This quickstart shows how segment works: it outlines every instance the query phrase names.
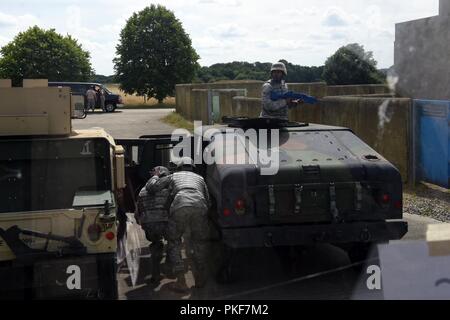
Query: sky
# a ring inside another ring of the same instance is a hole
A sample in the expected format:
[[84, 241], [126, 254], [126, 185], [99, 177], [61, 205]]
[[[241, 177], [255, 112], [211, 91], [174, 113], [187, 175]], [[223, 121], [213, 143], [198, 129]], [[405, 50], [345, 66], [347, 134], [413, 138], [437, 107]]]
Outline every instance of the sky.
[[34, 25], [47, 29], [54, 28], [58, 33], [71, 35], [79, 40], [85, 50], [91, 53], [91, 62], [97, 74], [110, 75], [114, 73], [113, 60], [121, 31], [129, 17], [152, 3], [163, 5], [174, 12], [191, 38], [193, 46], [201, 58], [199, 62], [202, 66], [235, 61], [259, 62], [274, 62], [284, 58], [291, 63], [309, 66], [319, 66], [341, 46], [356, 42], [373, 52], [380, 68], [389, 68], [394, 62], [395, 23], [438, 15], [439, 0], [285, 0], [279, 1], [257, 0], [162, 0], [158, 1], [128, 0], [0, 0], [0, 47], [13, 40], [16, 34]]

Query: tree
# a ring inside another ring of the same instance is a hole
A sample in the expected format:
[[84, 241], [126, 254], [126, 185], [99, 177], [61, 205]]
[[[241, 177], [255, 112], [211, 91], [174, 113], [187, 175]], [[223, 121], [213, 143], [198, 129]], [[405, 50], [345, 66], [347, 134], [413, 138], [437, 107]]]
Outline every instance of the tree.
[[18, 34], [13, 41], [1, 48], [0, 52], [1, 56], [0, 61], [0, 78], [7, 78], [12, 79], [13, 85], [19, 86], [24, 78], [44, 78], [53, 81], [87, 81], [92, 76], [93, 72], [90, 61], [90, 56], [89, 52], [83, 50], [80, 44], [73, 38], [70, 35], [64, 36], [57, 34], [54, 29], [45, 30], [35, 26], [25, 31]]
[[117, 56], [114, 60], [116, 74], [116, 78], [121, 85], [121, 89], [126, 93], [156, 98], [160, 103], [167, 96], [173, 94], [176, 83], [182, 83], [191, 82], [199, 66], [197, 62], [199, 57], [192, 47], [191, 40], [184, 30], [181, 23], [171, 11], [160, 5], [152, 5], [130, 17], [120, 35], [120, 41], [116, 51]]
[[349, 45], [342, 47], [332, 56], [327, 59], [322, 76], [329, 85], [341, 85], [364, 84], [378, 84], [384, 82], [384, 77], [377, 69], [377, 63], [373, 57], [373, 53], [365, 51], [363, 46], [356, 44], [349, 44]]
[[[225, 79], [226, 80], [256, 80], [265, 81], [270, 78], [270, 70], [272, 63], [265, 63], [257, 62], [253, 63], [243, 62], [233, 62], [231, 63], [227, 63], [215, 64], [209, 67], [203, 67], [197, 71], [195, 82], [206, 82], [207, 83]], [[318, 82], [323, 81], [322, 79], [323, 67], [308, 67], [291, 64], [285, 60], [281, 60], [286, 63], [288, 70], [288, 75], [286, 79], [289, 82]]]

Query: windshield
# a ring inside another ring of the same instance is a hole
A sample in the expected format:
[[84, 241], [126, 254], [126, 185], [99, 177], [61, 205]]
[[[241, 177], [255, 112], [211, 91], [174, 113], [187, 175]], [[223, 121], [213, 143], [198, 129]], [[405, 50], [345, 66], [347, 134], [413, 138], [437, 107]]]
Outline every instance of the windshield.
[[0, 145], [3, 151], [0, 157], [0, 213], [39, 211], [72, 208], [75, 194], [80, 191], [104, 191], [111, 190], [110, 168], [108, 155], [109, 151], [107, 142], [100, 139], [94, 140], [74, 139], [72, 140], [46, 140], [24, 141], [16, 140], [0, 141]]
[[108, 94], [113, 94], [107, 87], [103, 86], [102, 85], [102, 89]]

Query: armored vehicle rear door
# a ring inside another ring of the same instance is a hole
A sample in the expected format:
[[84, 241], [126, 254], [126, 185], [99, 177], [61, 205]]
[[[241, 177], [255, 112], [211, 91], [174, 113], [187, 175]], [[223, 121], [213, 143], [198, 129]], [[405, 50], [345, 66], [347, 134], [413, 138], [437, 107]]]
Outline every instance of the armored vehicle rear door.
[[116, 143], [123, 146], [125, 150], [126, 176], [126, 183], [127, 185], [125, 197], [126, 208], [128, 212], [134, 212], [135, 210], [136, 197], [140, 190], [151, 177], [150, 173], [153, 168], [157, 166], [164, 166], [169, 167], [171, 159], [171, 155], [174, 145], [171, 139], [171, 135], [153, 135], [151, 136], [143, 136], [138, 139], [120, 139], [116, 140]]

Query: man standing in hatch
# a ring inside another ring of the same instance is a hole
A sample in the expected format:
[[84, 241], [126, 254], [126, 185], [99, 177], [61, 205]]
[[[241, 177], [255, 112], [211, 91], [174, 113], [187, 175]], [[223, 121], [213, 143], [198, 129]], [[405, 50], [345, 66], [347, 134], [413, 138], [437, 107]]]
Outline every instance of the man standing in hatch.
[[279, 94], [284, 94], [288, 92], [288, 87], [286, 83], [285, 78], [287, 75], [287, 69], [284, 63], [278, 62], [273, 64], [271, 68], [271, 79], [264, 84], [262, 88], [262, 111], [260, 117], [263, 118], [269, 118], [282, 119], [288, 121], [288, 112], [289, 108], [296, 107], [300, 102], [290, 99], [282, 99], [275, 101], [272, 100], [272, 92]]

